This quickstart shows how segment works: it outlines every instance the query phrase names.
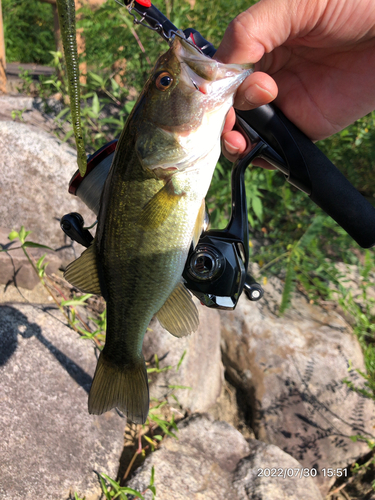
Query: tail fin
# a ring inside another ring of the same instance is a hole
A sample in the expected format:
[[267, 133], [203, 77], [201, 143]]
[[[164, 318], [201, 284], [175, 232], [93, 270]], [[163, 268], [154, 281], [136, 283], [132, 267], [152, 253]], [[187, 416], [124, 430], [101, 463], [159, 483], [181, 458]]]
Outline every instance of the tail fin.
[[122, 411], [131, 422], [142, 424], [146, 421], [149, 409], [149, 400], [148, 379], [144, 359], [140, 359], [138, 363], [119, 366], [106, 360], [101, 352], [98, 362], [89, 396], [88, 407], [90, 414], [101, 414], [115, 407]]

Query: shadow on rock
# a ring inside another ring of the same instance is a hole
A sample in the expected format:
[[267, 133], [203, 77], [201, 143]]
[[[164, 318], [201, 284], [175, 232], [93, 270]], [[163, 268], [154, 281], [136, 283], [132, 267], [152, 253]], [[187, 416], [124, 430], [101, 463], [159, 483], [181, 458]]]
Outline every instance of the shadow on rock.
[[79, 385], [88, 393], [92, 382], [92, 377], [88, 374], [78, 365], [56, 347], [47, 339], [43, 335], [40, 326], [35, 323], [30, 323], [25, 315], [10, 305], [0, 306], [0, 367], [6, 364], [7, 362], [15, 352], [17, 348], [19, 334], [23, 339], [27, 339], [34, 337], [49, 351], [72, 378]]

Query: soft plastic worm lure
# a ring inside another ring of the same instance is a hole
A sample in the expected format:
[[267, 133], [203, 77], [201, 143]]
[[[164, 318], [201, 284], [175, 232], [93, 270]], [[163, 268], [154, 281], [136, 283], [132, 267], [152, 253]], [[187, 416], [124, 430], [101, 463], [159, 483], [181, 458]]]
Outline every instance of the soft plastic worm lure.
[[74, 0], [57, 0], [57, 4], [59, 20], [63, 45], [68, 78], [68, 84], [72, 121], [77, 150], [77, 161], [80, 174], [83, 177], [86, 171], [87, 162], [83, 138], [80, 113], [80, 96], [79, 73], [79, 68], [76, 37], [75, 7]]

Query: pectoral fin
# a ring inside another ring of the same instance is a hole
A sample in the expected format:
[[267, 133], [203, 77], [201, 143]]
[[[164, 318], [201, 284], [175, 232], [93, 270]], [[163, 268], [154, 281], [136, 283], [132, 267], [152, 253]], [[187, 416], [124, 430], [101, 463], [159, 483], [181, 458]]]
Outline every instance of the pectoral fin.
[[97, 268], [96, 257], [94, 243], [88, 249], [83, 252], [79, 258], [69, 264], [64, 274], [64, 278], [75, 287], [86, 293], [101, 295], [101, 293]]
[[173, 181], [169, 180], [160, 191], [158, 191], [144, 207], [137, 223], [144, 229], [154, 229], [160, 227], [176, 207], [180, 199], [185, 194], [182, 192], [176, 192], [173, 185]]
[[193, 301], [190, 293], [182, 283], [179, 283], [176, 287], [163, 306], [156, 315], [161, 325], [173, 335], [177, 337], [187, 336], [196, 330], [199, 324], [199, 318], [198, 311]]

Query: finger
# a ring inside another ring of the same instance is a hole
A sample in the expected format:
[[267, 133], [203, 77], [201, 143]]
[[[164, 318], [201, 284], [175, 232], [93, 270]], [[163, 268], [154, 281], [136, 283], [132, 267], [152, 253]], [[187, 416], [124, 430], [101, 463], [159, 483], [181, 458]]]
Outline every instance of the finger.
[[[235, 109], [250, 109], [270, 102], [276, 98], [278, 90], [277, 86], [273, 79], [267, 75], [259, 72], [249, 76], [240, 87], [237, 92], [234, 103]], [[232, 129], [235, 123], [236, 118], [234, 109], [232, 107], [227, 115], [222, 134], [224, 134]]]
[[261, 105], [267, 104], [275, 99], [278, 93], [278, 88], [276, 82], [270, 76], [265, 73], [259, 72], [255, 72], [246, 79], [239, 88], [235, 97], [234, 106], [236, 109], [245, 110], [252, 109]]
[[[245, 151], [247, 147], [247, 143], [245, 139], [240, 132], [236, 131], [232, 131], [225, 133], [222, 137], [222, 152], [226, 158], [232, 162], [236, 161]], [[260, 158], [257, 158], [253, 160], [252, 164], [269, 170], [274, 170], [275, 168], [269, 163], [265, 160]]]
[[222, 135], [232, 130], [234, 126], [236, 119], [236, 117], [235, 112], [233, 108], [231, 108], [228, 113], [225, 121], [222, 133]]
[[222, 135], [222, 151], [225, 157], [229, 160], [233, 162], [243, 153], [245, 152], [247, 144], [245, 139], [241, 133], [237, 131], [232, 130], [232, 131], [227, 132]]

